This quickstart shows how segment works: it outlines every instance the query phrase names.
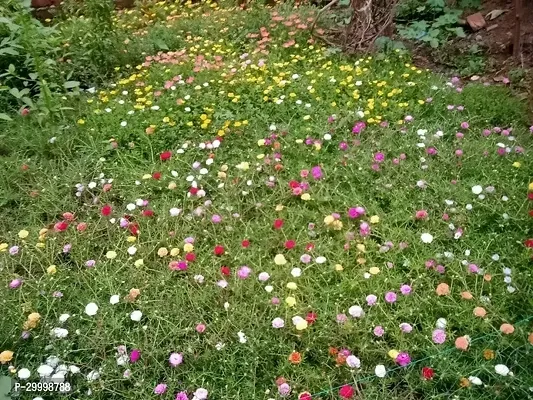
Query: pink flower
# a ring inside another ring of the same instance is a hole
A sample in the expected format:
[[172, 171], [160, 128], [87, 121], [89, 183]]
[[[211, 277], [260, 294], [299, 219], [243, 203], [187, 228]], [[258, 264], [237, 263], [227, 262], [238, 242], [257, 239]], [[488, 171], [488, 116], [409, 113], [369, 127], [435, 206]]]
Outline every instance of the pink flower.
[[463, 150], [459, 149], [457, 149], [456, 151], [455, 149], [455, 154], [457, 157], [461, 157], [463, 154]]
[[410, 324], [406, 323], [401, 323], [399, 326], [402, 332], [405, 333], [410, 333], [413, 329], [413, 328]]
[[220, 216], [215, 214], [215, 215], [212, 216], [212, 222], [215, 223], [220, 223], [222, 219]]
[[362, 237], [366, 237], [370, 235], [371, 231], [370, 226], [367, 222], [361, 222], [359, 229], [359, 233]]
[[371, 294], [367, 296], [366, 299], [368, 305], [371, 306], [375, 305], [377, 301], [377, 296], [373, 294]]
[[426, 151], [428, 155], [436, 155], [438, 153], [437, 149], [433, 147], [429, 147]]
[[307, 170], [301, 170], [300, 173], [301, 178], [305, 178], [303, 179], [307, 178], [308, 174], [309, 176], [309, 171]]
[[357, 218], [365, 214], [365, 210], [363, 207], [359, 206], [355, 207], [353, 207], [348, 210], [348, 216], [353, 219], [356, 218]]
[[133, 363], [137, 362], [140, 358], [141, 354], [139, 350], [135, 349], [131, 351], [130, 356], [130, 362]]
[[357, 134], [359, 134], [365, 129], [366, 125], [364, 122], [360, 121], [358, 122], [356, 122], [352, 130], [352, 133]]
[[206, 330], [206, 325], [205, 325], [201, 323], [197, 325], [195, 329], [197, 332], [201, 334], [202, 333]]
[[464, 129], [468, 129], [469, 127], [469, 123], [467, 122], [462, 122], [461, 124], [461, 128]]
[[403, 284], [400, 288], [400, 292], [404, 295], [408, 295], [410, 294], [412, 290], [411, 286], [407, 285], [408, 284]]
[[242, 266], [237, 272], [237, 276], [241, 279], [245, 279], [249, 277], [249, 276], [252, 271], [248, 266]]
[[385, 155], [381, 152], [377, 152], [379, 153], [374, 154], [374, 161], [378, 162], [379, 163], [383, 162], [385, 159]]
[[384, 335], [385, 331], [382, 326], [376, 326], [373, 331], [374, 335], [378, 337], [382, 337]]
[[159, 383], [154, 389], [154, 393], [158, 395], [163, 395], [167, 390], [167, 385], [163, 383]]
[[415, 214], [415, 218], [418, 220], [422, 220], [427, 218], [428, 216], [428, 214], [426, 210], [417, 210]]
[[396, 293], [392, 292], [387, 292], [385, 295], [385, 301], [388, 303], [392, 303], [396, 302], [397, 297]]
[[278, 391], [280, 395], [280, 396], [284, 397], [288, 396], [291, 392], [291, 388], [289, 384], [285, 383], [282, 383], [282, 384], [278, 386]]
[[338, 314], [336, 317], [337, 322], [341, 324], [345, 323], [347, 320], [347, 316], [344, 314]]
[[183, 360], [183, 357], [181, 353], [172, 353], [169, 358], [169, 362], [172, 367], [176, 367], [181, 364], [182, 364]]
[[20, 279], [14, 279], [10, 282], [9, 286], [11, 289], [15, 289], [19, 288], [22, 284], [22, 280]]
[[445, 342], [446, 338], [446, 333], [444, 330], [440, 329], [437, 329], [433, 331], [432, 335], [432, 339], [435, 344], [441, 344]]

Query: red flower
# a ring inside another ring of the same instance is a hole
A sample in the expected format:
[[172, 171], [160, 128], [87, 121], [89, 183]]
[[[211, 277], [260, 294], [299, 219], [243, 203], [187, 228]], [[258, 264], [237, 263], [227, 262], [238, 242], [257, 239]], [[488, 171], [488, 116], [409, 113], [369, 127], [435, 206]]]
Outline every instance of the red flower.
[[306, 251], [312, 251], [314, 249], [315, 245], [312, 243], [308, 243], [306, 246]]
[[194, 253], [190, 252], [191, 253], [187, 253], [185, 257], [186, 261], [191, 262], [195, 261], [196, 257]]
[[432, 380], [434, 376], [434, 371], [432, 368], [428, 367], [423, 367], [422, 370], [422, 375], [423, 379], [428, 380]]
[[528, 200], [533, 200], [533, 192], [529, 192], [527, 196], [528, 198]]
[[527, 239], [526, 241], [525, 239], [524, 245], [528, 248], [533, 248], [533, 239]]
[[153, 210], [145, 209], [147, 210], [143, 210], [142, 213], [143, 216], [150, 217], [154, 216], [154, 212]]
[[298, 399], [299, 400], [312, 400], [312, 395], [308, 392], [303, 392], [299, 394]]
[[192, 194], [190, 195], [195, 195], [197, 194], [199, 189], [195, 187], [191, 187], [189, 190], [189, 192]]
[[533, 217], [533, 210], [531, 210], [528, 212], [529, 216]]
[[284, 223], [285, 222], [281, 219], [277, 219], [275, 220], [273, 225], [274, 229], [281, 229]]
[[296, 246], [294, 245], [296, 244], [294, 240], [287, 240], [285, 243], [285, 248], [288, 249], [292, 249]]
[[305, 318], [309, 325], [310, 325], [316, 322], [317, 318], [317, 314], [313, 312], [309, 312]]
[[61, 222], [57, 222], [54, 226], [54, 230], [57, 232], [61, 232], [65, 231], [68, 227], [68, 223], [65, 221], [59, 221]]
[[154, 172], [152, 175], [153, 179], [159, 180], [161, 177], [161, 172]]
[[247, 239], [243, 240], [241, 243], [242, 247], [246, 248], [249, 247], [250, 243], [251, 242]]
[[221, 273], [225, 276], [229, 276], [230, 274], [230, 268], [226, 266], [222, 266], [220, 269]]
[[220, 245], [216, 245], [214, 249], [214, 253], [216, 256], [220, 256], [224, 254], [224, 247]]
[[339, 395], [344, 399], [349, 399], [353, 398], [355, 392], [353, 387], [349, 385], [343, 385], [339, 390]]
[[102, 207], [101, 211], [101, 215], [104, 216], [108, 216], [110, 215], [112, 211], [112, 207], [110, 205], [106, 205]]
[[139, 227], [137, 223], [135, 221], [134, 223], [130, 223], [128, 226], [128, 228], [130, 232], [133, 236], [138, 236], [139, 232]]
[[292, 179], [289, 183], [290, 188], [293, 189], [300, 187], [300, 183], [297, 181], [293, 180]]
[[160, 154], [160, 160], [163, 161], [169, 160], [172, 156], [172, 152], [170, 151], [166, 151]]

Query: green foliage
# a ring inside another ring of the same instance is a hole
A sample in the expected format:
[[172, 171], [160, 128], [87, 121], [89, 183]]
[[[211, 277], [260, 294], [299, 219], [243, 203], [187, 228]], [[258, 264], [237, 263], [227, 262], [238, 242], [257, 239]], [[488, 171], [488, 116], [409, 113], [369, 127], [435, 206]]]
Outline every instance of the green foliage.
[[455, 9], [448, 7], [444, 0], [411, 0], [400, 3], [398, 11], [398, 17], [399, 25], [398, 32], [402, 38], [420, 41], [426, 43], [433, 48], [437, 48], [445, 42], [456, 37], [465, 37], [465, 33], [462, 27], [458, 25], [459, 19], [462, 12], [460, 8]]

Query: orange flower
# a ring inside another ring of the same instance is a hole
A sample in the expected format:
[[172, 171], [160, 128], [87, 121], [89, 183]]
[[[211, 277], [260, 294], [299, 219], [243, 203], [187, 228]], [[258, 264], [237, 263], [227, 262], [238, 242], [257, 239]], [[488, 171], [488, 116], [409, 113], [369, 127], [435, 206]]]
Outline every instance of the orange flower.
[[508, 335], [513, 333], [515, 329], [513, 325], [506, 323], [505, 323], [500, 326], [500, 331], [505, 334], [509, 334]]
[[476, 317], [484, 318], [486, 315], [486, 310], [482, 307], [475, 307], [473, 312]]
[[437, 287], [436, 290], [436, 294], [440, 296], [445, 296], [449, 294], [450, 293], [450, 289], [448, 284], [444, 283], [440, 283]]
[[533, 332], [528, 335], [528, 340], [531, 345], [533, 345]]
[[297, 364], [301, 363], [302, 359], [302, 357], [300, 353], [295, 351], [293, 351], [290, 355], [288, 359], [291, 364]]
[[489, 274], [485, 274], [484, 276], [484, 280], [488, 282], [490, 282], [492, 278], [493, 277]]
[[470, 385], [470, 381], [466, 378], [464, 377], [460, 379], [460, 386], [463, 388], [469, 387]]
[[345, 355], [339, 353], [338, 355], [337, 353], [336, 362], [337, 366], [340, 366], [345, 364], [346, 362], [346, 356], [343, 356]]
[[457, 349], [465, 351], [468, 349], [469, 345], [469, 337], [467, 336], [460, 336], [462, 337], [458, 337], [455, 341], [455, 345]]
[[[329, 347], [329, 354], [332, 356], [334, 356], [338, 354], [338, 349], [333, 347]], [[533, 336], [533, 333], [532, 334]]]
[[467, 291], [465, 291], [461, 293], [461, 297], [466, 300], [470, 300], [474, 297], [473, 296], [470, 292]]
[[286, 379], [283, 377], [278, 377], [276, 380], [276, 385], [279, 386], [285, 383], [286, 383]]
[[493, 350], [489, 349], [485, 349], [483, 353], [483, 357], [487, 360], [491, 360], [495, 358], [495, 352]]

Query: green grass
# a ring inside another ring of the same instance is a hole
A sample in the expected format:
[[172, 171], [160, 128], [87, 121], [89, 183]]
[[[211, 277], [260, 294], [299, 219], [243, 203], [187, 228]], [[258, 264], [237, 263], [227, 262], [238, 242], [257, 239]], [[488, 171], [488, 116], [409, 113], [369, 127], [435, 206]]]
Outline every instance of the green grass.
[[[501, 87], [454, 83], [410, 64], [408, 55], [400, 53], [360, 58], [329, 54], [320, 43], [309, 44], [308, 19], [316, 12], [311, 8], [290, 9], [286, 4], [275, 9], [253, 6], [245, 12], [225, 5], [215, 9], [207, 4], [180, 9], [172, 22], [165, 19], [174, 9], [160, 4], [143, 40], [147, 49], [157, 42], [189, 56], [175, 64], [122, 68], [122, 80], [75, 98], [54, 99], [73, 110], [39, 125], [31, 113], [3, 126], [1, 153], [3, 171], [0, 183], [0, 243], [7, 243], [0, 257], [1, 292], [0, 349], [14, 351], [13, 359], [1, 367], [28, 368], [38, 381], [37, 368], [52, 354], [82, 371], [65, 377], [75, 388], [68, 398], [119, 399], [150, 399], [157, 383], [167, 383], [169, 400], [177, 391], [207, 388], [210, 399], [279, 399], [276, 379], [283, 376], [292, 388], [291, 399], [306, 391], [323, 398], [338, 398], [338, 386], [355, 384], [361, 399], [527, 398], [533, 385], [531, 374], [530, 322], [532, 301], [530, 252], [522, 244], [531, 234], [527, 197], [531, 165], [531, 140], [523, 105]], [[309, 173], [309, 201], [293, 194], [288, 184], [320, 164], [323, 177], [316, 181]], [[361, 369], [338, 366], [329, 348], [348, 349], [361, 360]], [[184, 239], [193, 237], [195, 258], [186, 271], [171, 270], [168, 263], [185, 259]], [[135, 24], [147, 19], [137, 10], [118, 17], [116, 24], [136, 37]], [[139, 362], [117, 366], [117, 346], [141, 351]], [[437, 346], [431, 338], [437, 319], [446, 318], [446, 343]], [[31, 311], [42, 316], [28, 339], [20, 339], [24, 324]], [[414, 365], [396, 368], [389, 350], [409, 352]], [[290, 319], [316, 312], [317, 322], [298, 332]], [[261, 26], [269, 32], [268, 54], [255, 52]], [[194, 70], [197, 54], [215, 66], [215, 55], [223, 56], [217, 67]], [[53, 232], [66, 211], [75, 215], [66, 232]], [[119, 224], [126, 213], [141, 232], [135, 237]], [[473, 339], [466, 353], [454, 348], [455, 339], [465, 334]], [[485, 385], [461, 388], [460, 379], [478, 376]], [[167, 362], [171, 352], [183, 353], [183, 364], [173, 369]], [[179, 76], [195, 80], [165, 90], [165, 82]], [[357, 205], [365, 208], [366, 215], [351, 220], [346, 212]], [[347, 314], [352, 305], [362, 306], [366, 315], [358, 320]], [[515, 375], [505, 377], [494, 373], [496, 364], [506, 364]], [[342, 224], [336, 231], [323, 220], [336, 212]], [[421, 367], [433, 367], [436, 376], [428, 382], [421, 378]], [[52, 338], [49, 331], [58, 326], [69, 330], [66, 338]], [[189, 196], [192, 176], [206, 197]], [[439, 283], [448, 283], [451, 294], [437, 297], [435, 289]], [[514, 334], [504, 335], [498, 331], [502, 323], [516, 324]], [[213, 141], [222, 134], [218, 149], [201, 149], [198, 144]], [[385, 378], [374, 377], [374, 367], [382, 363], [389, 371]], [[362, 220], [371, 224], [371, 234], [363, 238], [358, 231]], [[237, 279], [237, 271], [246, 264], [252, 271], [248, 279]], [[302, 362], [295, 366], [287, 360], [292, 351], [301, 352]], [[395, 304], [386, 304], [383, 296], [391, 290], [399, 295]], [[132, 304], [123, 300], [133, 287], [141, 293]], [[95, 317], [85, 314], [86, 305], [93, 302], [100, 307]], [[472, 187], [494, 187], [480, 200]], [[445, 267], [444, 274], [424, 266], [430, 260]], [[9, 282], [17, 277], [25, 281], [19, 289], [8, 289]], [[284, 318], [285, 328], [275, 329], [270, 325], [275, 317]], [[378, 296], [378, 304], [370, 308], [364, 299], [370, 294]], [[127, 210], [139, 198], [149, 201], [148, 206]], [[367, 126], [358, 136], [351, 132], [358, 120]], [[399, 290], [402, 284], [411, 284], [412, 294], [404, 297]], [[428, 210], [428, 219], [416, 221], [416, 210]], [[143, 311], [140, 323], [129, 319], [133, 310]], [[100, 378], [90, 383], [85, 377], [92, 371], [100, 371]], [[507, 155], [497, 155], [498, 142], [511, 149]], [[512, 283], [504, 283], [504, 267], [511, 268]], [[384, 337], [375, 337], [372, 330], [380, 324], [385, 330]], [[474, 307], [484, 307], [486, 318], [474, 317]], [[477, 264], [483, 273], [468, 273], [468, 264]], [[399, 324], [408, 322], [414, 330], [402, 334]], [[222, 265], [230, 267], [232, 276], [224, 278], [220, 271]], [[162, 255], [161, 248], [181, 250], [177, 255]], [[511, 137], [496, 133], [494, 128], [512, 129]], [[422, 243], [421, 234], [432, 233], [432, 244]], [[493, 360], [482, 357], [486, 348], [496, 352]], [[283, 253], [287, 263], [278, 266], [273, 259]], [[215, 245], [224, 245], [224, 255], [214, 256]], [[261, 271], [271, 275], [267, 283], [258, 281]], [[110, 216], [100, 214], [104, 205], [113, 206]], [[164, 151], [173, 151], [171, 160], [159, 160]], [[283, 26], [291, 14], [301, 22]], [[299, 258], [306, 253], [314, 260], [306, 265]], [[120, 304], [110, 305], [111, 295], [120, 295]], [[272, 228], [276, 218], [285, 221], [281, 229]], [[372, 161], [377, 153], [385, 155], [382, 164]], [[284, 302], [290, 295], [297, 301], [292, 308]], [[247, 343], [239, 343], [238, 331], [245, 332]], [[183, 210], [177, 218], [170, 215], [172, 207]], [[464, 291], [472, 292], [472, 301], [460, 298]], [[349, 316], [344, 324], [336, 322], [340, 313]], [[319, 146], [305, 144], [308, 137], [321, 142]], [[71, 316], [64, 324], [57, 320], [65, 312]], [[286, 240], [295, 240], [294, 249], [285, 249]], [[204, 333], [196, 333], [197, 324], [207, 325]], [[299, 278], [290, 274], [295, 267], [302, 269]], [[88, 225], [84, 232], [77, 232], [79, 222]], [[425, 154], [429, 147], [437, 148], [437, 155]], [[19, 245], [17, 256], [6, 250]], [[94, 268], [85, 267], [88, 260], [96, 260]], [[79, 197], [76, 193], [79, 184], [85, 188]], [[192, 167], [198, 161], [206, 172]], [[270, 144], [261, 141], [277, 134]], [[223, 278], [229, 287], [216, 286]], [[154, 216], [141, 215], [148, 208]]]

